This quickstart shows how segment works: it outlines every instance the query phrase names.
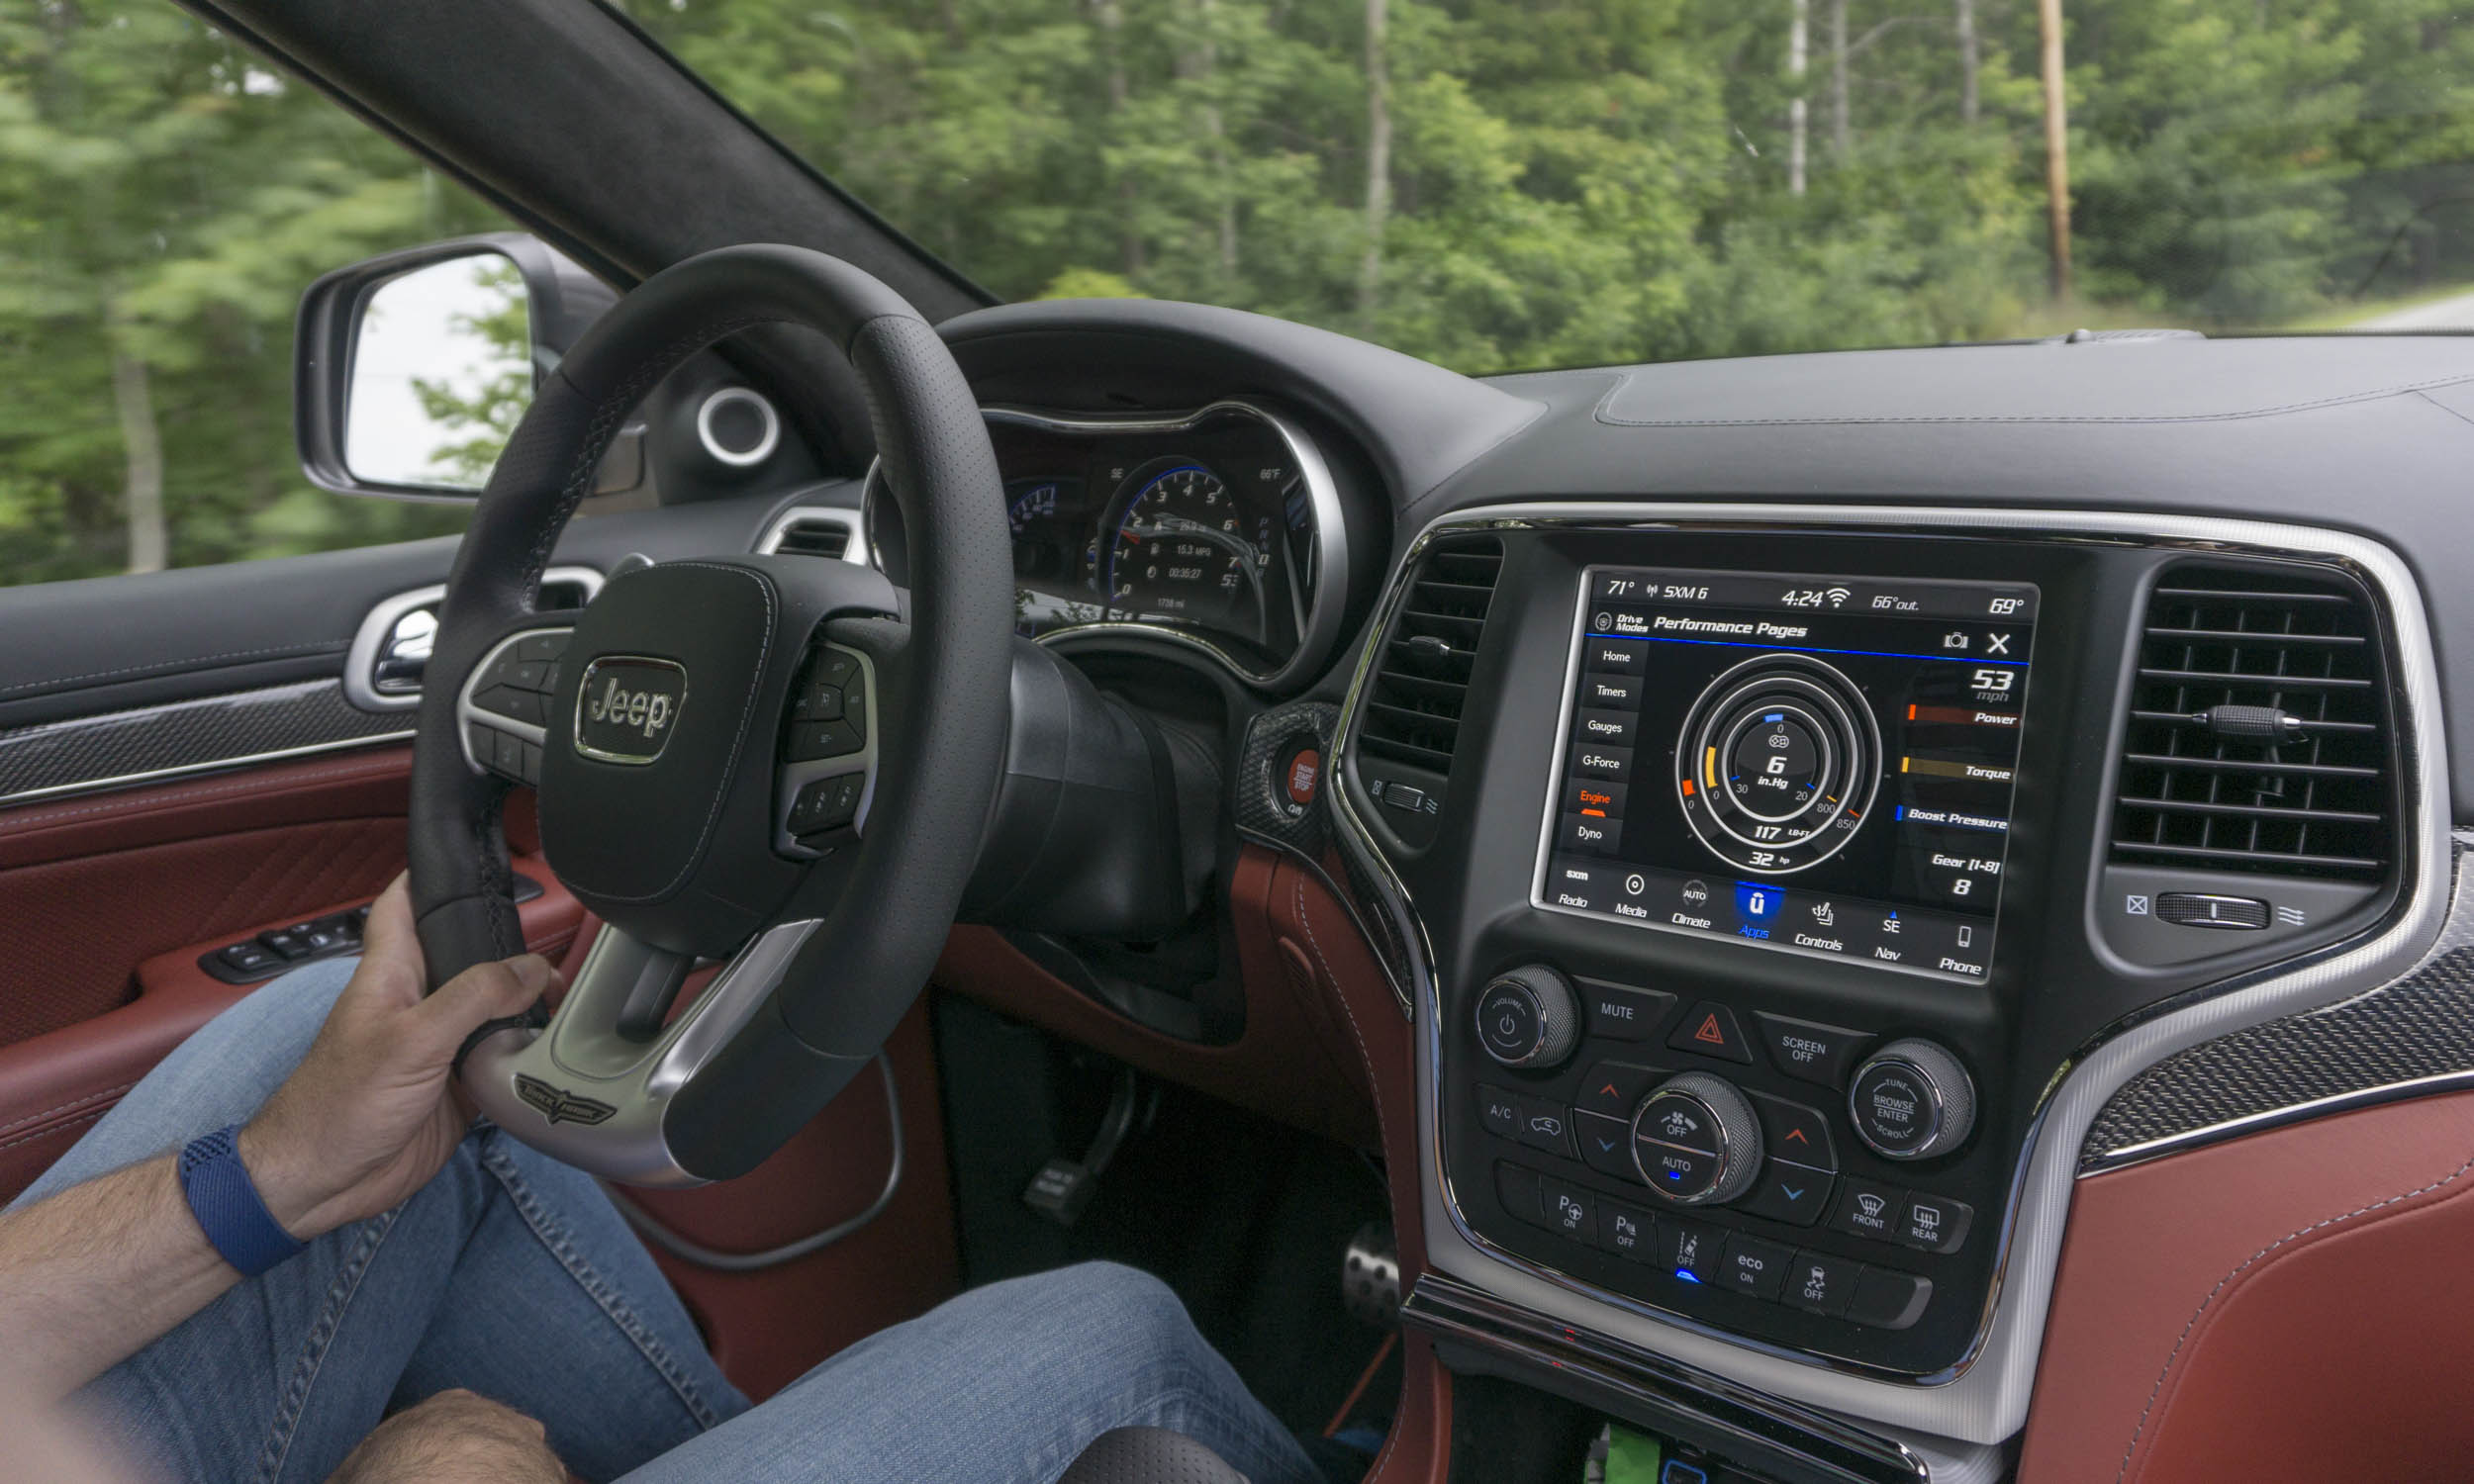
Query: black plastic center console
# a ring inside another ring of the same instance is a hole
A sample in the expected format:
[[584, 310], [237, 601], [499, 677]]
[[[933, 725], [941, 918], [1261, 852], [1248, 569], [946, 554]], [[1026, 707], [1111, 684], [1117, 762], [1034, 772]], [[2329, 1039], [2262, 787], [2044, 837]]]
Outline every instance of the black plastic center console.
[[[1760, 1348], [1884, 1379], [1947, 1380], [1983, 1341], [2008, 1242], [2013, 1190], [2043, 1096], [2092, 1037], [2178, 992], [2376, 924], [2397, 885], [2374, 830], [2379, 802], [2315, 807], [2303, 785], [2359, 767], [2327, 747], [2379, 749], [2383, 647], [2377, 603], [2342, 570], [2132, 541], [1814, 528], [1635, 527], [1573, 518], [1438, 533], [1413, 561], [1351, 713], [1342, 766], [1354, 810], [1430, 952], [1438, 1169], [1448, 1215], [1479, 1252], [1592, 1298]], [[2298, 668], [2342, 651], [2354, 669]], [[2371, 710], [2328, 709], [2358, 693]]]

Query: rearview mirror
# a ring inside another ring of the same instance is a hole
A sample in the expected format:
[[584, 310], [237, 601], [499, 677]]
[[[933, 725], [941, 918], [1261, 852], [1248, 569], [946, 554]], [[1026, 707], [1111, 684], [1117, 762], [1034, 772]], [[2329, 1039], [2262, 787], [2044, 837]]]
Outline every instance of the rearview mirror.
[[296, 426], [305, 473], [318, 486], [341, 493], [420, 499], [471, 499], [483, 488], [500, 451], [528, 406], [538, 378], [617, 296], [576, 264], [528, 234], [500, 233], [445, 241], [371, 258], [320, 278], [304, 296], [297, 336]]

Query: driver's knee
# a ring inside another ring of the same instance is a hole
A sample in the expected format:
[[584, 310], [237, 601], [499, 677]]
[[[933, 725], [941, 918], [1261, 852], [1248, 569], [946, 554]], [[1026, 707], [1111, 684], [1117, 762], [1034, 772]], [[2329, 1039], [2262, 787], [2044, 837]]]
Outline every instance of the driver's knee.
[[359, 961], [354, 958], [323, 961], [289, 973], [253, 990], [201, 1027], [137, 1083], [97, 1125], [10, 1204], [28, 1205], [75, 1184], [181, 1146], [190, 1139], [250, 1117], [301, 1061]]
[[1090, 1261], [998, 1285], [981, 1293], [1019, 1288], [1005, 1300], [1024, 1311], [1019, 1317], [1053, 1326], [1057, 1332], [1074, 1335], [1087, 1347], [1086, 1360], [1111, 1372], [1158, 1375], [1197, 1366], [1216, 1368], [1218, 1357], [1194, 1326], [1183, 1302], [1167, 1284], [1152, 1274], [1112, 1261]]

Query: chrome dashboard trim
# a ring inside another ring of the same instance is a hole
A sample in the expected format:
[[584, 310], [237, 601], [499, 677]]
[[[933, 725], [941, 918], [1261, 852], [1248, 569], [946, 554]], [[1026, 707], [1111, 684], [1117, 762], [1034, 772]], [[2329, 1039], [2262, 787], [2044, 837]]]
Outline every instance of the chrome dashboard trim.
[[[382, 693], [375, 689], [374, 672], [381, 653], [401, 620], [415, 609], [443, 603], [447, 590], [443, 583], [401, 592], [374, 604], [362, 618], [347, 651], [342, 674], [343, 694], [354, 706], [371, 711], [410, 710], [420, 705], [422, 690]], [[535, 590], [561, 584], [581, 589], [587, 605], [605, 583], [604, 575], [592, 567], [568, 565], [546, 568]]]
[[[1182, 433], [1217, 417], [1248, 417], [1270, 427], [1281, 440], [1300, 473], [1315, 518], [1314, 598], [1294, 651], [1286, 662], [1268, 670], [1257, 669], [1202, 635], [1173, 625], [1116, 619], [1066, 626], [1037, 636], [1035, 642], [1062, 648], [1081, 640], [1136, 639], [1169, 644], [1201, 654], [1253, 687], [1269, 691], [1297, 684], [1321, 672], [1339, 643], [1348, 599], [1349, 535], [1335, 483], [1317, 445], [1288, 418], [1242, 399], [1219, 399], [1185, 415], [1162, 417], [1069, 416], [1009, 405], [983, 406], [983, 420], [1077, 436]], [[862, 511], [872, 510], [875, 492], [882, 488], [881, 465], [872, 463], [863, 487]], [[861, 545], [882, 570], [872, 519], [867, 519]]]
[[[2449, 829], [2438, 679], [2426, 612], [2412, 573], [2390, 548], [2349, 533], [2282, 523], [2122, 511], [1742, 503], [1542, 501], [1483, 505], [1435, 517], [1406, 545], [1371, 624], [1337, 724], [1331, 800], [1341, 842], [1379, 883], [1409, 947], [1423, 1053], [1417, 1061], [1420, 1183], [1431, 1259], [1437, 1268], [1557, 1321], [1586, 1326], [1778, 1397], [1890, 1426], [1984, 1445], [2006, 1440], [2024, 1426], [2081, 1146], [2098, 1110], [2133, 1074], [2175, 1051], [2266, 1019], [2335, 1002], [2384, 983], [2417, 963], [2438, 930], [2447, 895]], [[1441, 1035], [1430, 937], [1355, 798], [1348, 763], [1374, 662], [1427, 545], [1441, 533], [1548, 527], [1649, 532], [1701, 528], [1812, 532], [1897, 528], [1940, 534], [2178, 547], [2195, 552], [2331, 561], [2360, 575], [2385, 606], [2395, 668], [2404, 805], [2400, 823], [2400, 892], [2391, 914], [2377, 929], [2275, 968], [2183, 995], [2103, 1033], [2053, 1073], [2040, 1097], [2004, 1206], [1994, 1277], [1973, 1345], [1951, 1368], [1928, 1377], [1904, 1377], [1761, 1345], [1649, 1306], [1494, 1247], [1465, 1221], [1443, 1166], [1439, 1137]]]

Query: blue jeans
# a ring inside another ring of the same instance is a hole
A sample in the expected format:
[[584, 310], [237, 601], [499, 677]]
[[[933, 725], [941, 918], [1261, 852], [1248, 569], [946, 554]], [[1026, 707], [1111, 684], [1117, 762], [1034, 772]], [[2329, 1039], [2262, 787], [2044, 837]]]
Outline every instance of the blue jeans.
[[[447, 1388], [466, 1387], [540, 1420], [567, 1466], [592, 1480], [1052, 1481], [1098, 1433], [1129, 1424], [1174, 1428], [1207, 1443], [1257, 1484], [1306, 1484], [1317, 1476], [1300, 1448], [1193, 1329], [1179, 1300], [1156, 1278], [1097, 1262], [981, 1288], [846, 1349], [754, 1409], [712, 1362], [688, 1314], [593, 1179], [485, 1126], [466, 1139], [432, 1182], [399, 1208], [322, 1237], [289, 1262], [236, 1287], [81, 1393], [122, 1445], [176, 1480], [263, 1482], [323, 1480], [385, 1415]], [[251, 1115], [303, 1056], [353, 964], [336, 960], [302, 969], [257, 990], [185, 1042], [17, 1201], [24, 1205]]]

